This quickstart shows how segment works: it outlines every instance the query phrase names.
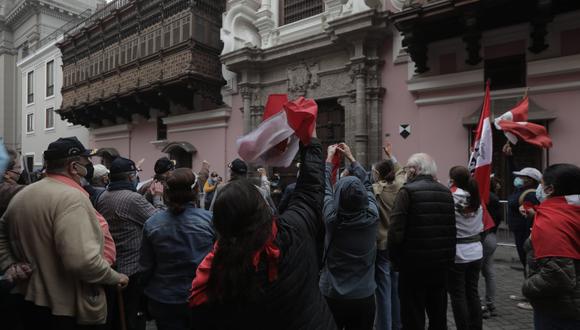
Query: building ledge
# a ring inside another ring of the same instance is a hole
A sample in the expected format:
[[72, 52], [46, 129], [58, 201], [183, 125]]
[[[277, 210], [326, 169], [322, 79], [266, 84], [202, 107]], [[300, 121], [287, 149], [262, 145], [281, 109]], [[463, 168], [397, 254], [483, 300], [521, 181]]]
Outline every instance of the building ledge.
[[189, 113], [185, 114], [166, 117], [162, 119], [165, 125], [176, 125], [193, 124], [211, 121], [211, 122], [218, 121], [222, 121], [224, 122], [228, 120], [231, 114], [231, 108], [225, 107], [214, 110], [199, 112]]

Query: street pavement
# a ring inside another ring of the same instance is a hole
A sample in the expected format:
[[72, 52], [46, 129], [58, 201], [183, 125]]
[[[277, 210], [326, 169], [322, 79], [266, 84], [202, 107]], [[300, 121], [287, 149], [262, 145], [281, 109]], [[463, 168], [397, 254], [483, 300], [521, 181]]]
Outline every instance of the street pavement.
[[[533, 330], [533, 312], [520, 309], [516, 306], [517, 302], [510, 299], [509, 296], [514, 295], [521, 296], [521, 287], [523, 279], [522, 271], [513, 269], [512, 266], [520, 266], [514, 247], [508, 246], [498, 246], [494, 256], [495, 261], [497, 287], [496, 292], [496, 305], [498, 316], [483, 321], [483, 330]], [[448, 320], [449, 330], [456, 330], [451, 307], [449, 304], [448, 309]], [[483, 278], [480, 277], [480, 296], [485, 295]], [[146, 330], [157, 330], [153, 322], [149, 322]]]
[[[511, 268], [513, 266], [520, 266], [514, 247], [505, 247], [499, 246], [496, 251], [495, 258], [496, 280], [497, 284], [496, 295], [496, 308], [499, 315], [498, 316], [483, 320], [483, 329], [496, 330], [529, 330], [533, 329], [533, 311], [523, 310], [516, 306], [518, 302], [510, 299], [509, 296], [514, 295], [521, 296], [521, 289], [523, 278], [522, 271]], [[451, 307], [449, 304], [448, 309], [448, 324], [450, 330], [456, 330]], [[480, 277], [480, 297], [485, 294], [483, 277]]]

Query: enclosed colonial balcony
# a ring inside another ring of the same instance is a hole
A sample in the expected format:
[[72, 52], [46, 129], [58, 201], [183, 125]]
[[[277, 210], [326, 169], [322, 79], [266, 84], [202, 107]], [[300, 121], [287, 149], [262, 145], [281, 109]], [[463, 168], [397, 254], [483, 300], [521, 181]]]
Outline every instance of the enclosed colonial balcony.
[[59, 114], [71, 123], [95, 128], [129, 122], [135, 114], [149, 119], [153, 110], [162, 115], [199, 111], [221, 104], [221, 88], [223, 84], [219, 57], [222, 47], [220, 39], [221, 14], [225, 9], [225, 1], [207, 0], [118, 0], [112, 2], [67, 33], [65, 39], [59, 44], [63, 57], [63, 101]]

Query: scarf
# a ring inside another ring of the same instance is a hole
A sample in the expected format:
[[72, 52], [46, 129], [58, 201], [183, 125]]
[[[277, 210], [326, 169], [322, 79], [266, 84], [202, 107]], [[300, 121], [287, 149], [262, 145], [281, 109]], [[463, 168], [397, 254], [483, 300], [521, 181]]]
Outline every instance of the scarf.
[[580, 195], [571, 195], [569, 196], [561, 196], [549, 198], [535, 208], [537, 212], [534, 221], [531, 235], [531, 239], [536, 259], [548, 257], [558, 257], [571, 258], [580, 261]]
[[[219, 249], [219, 241], [216, 241], [212, 250], [203, 260], [198, 267], [196, 271], [196, 275], [192, 282], [191, 294], [188, 299], [190, 308], [194, 308], [207, 302], [208, 298], [207, 293], [207, 285], [209, 280], [214, 257], [215, 255], [215, 251]], [[277, 235], [277, 228], [276, 219], [273, 219], [272, 224], [272, 231], [271, 236], [267, 239], [265, 243], [259, 250], [255, 251], [252, 257], [252, 263], [255, 268], [255, 271], [258, 271], [258, 266], [261, 258], [262, 252], [266, 253], [268, 272], [268, 278], [269, 282], [273, 282], [277, 279], [278, 273], [278, 263], [280, 255], [280, 249], [273, 243]]]
[[133, 183], [129, 181], [112, 181], [114, 182], [110, 182], [107, 188], [108, 191], [127, 190], [129, 190], [135, 192], [137, 191]]

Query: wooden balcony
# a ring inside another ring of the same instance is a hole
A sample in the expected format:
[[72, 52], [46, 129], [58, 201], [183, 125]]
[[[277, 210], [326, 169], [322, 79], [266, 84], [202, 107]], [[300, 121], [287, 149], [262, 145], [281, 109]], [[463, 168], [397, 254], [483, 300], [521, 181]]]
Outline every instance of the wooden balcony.
[[[224, 84], [219, 57], [222, 46], [219, 34], [221, 22], [221, 10], [225, 8], [225, 1], [151, 0], [136, 1], [118, 0], [116, 5], [110, 4], [103, 9], [106, 13], [98, 12], [81, 27], [72, 32], [59, 46], [63, 54], [63, 101], [60, 111], [61, 117], [75, 124], [94, 127], [106, 126], [129, 120], [134, 113], [149, 118], [151, 108], [167, 114], [177, 107], [182, 111], [199, 111], [199, 104], [221, 105], [221, 88]], [[196, 101], [200, 96], [203, 102]]]

